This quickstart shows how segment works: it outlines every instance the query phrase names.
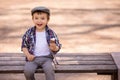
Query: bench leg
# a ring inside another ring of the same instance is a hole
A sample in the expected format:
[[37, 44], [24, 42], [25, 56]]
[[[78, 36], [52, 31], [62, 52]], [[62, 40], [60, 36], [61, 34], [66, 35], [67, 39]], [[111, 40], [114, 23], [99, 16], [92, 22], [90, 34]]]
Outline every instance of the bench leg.
[[118, 80], [118, 74], [117, 73], [113, 73], [111, 76], [111, 80]]

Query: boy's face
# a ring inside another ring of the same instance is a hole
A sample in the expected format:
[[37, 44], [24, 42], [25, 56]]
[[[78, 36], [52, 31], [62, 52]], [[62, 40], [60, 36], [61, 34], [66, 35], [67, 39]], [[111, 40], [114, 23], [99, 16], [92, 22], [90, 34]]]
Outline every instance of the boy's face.
[[32, 19], [34, 24], [35, 24], [37, 32], [38, 31], [44, 31], [47, 24], [49, 20], [48, 19], [48, 15], [45, 13], [41, 12], [39, 13], [37, 12], [33, 14]]

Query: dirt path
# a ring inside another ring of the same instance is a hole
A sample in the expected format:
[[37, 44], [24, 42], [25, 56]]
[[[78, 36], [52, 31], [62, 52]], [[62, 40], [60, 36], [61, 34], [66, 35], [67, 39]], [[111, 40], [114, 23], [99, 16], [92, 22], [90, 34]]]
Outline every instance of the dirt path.
[[[0, 12], [0, 16], [1, 20], [0, 23], [0, 45], [0, 52], [21, 52], [20, 48], [21, 38], [25, 31], [29, 26], [33, 25], [32, 22], [30, 14], [30, 8], [31, 10], [34, 6], [43, 5], [44, 5], [50, 8], [52, 13], [50, 23], [49, 21], [49, 26], [55, 30], [59, 37], [63, 47], [62, 48], [61, 52], [81, 52], [85, 53], [90, 52], [113, 52], [120, 51], [119, 46], [120, 48], [120, 41], [119, 43], [120, 38], [119, 34], [120, 26], [119, 22], [120, 20], [119, 13], [120, 15], [120, 4], [119, 0], [113, 0], [109, 1], [103, 0], [105, 1], [91, 0], [93, 1], [85, 0], [80, 0], [82, 1], [76, 0], [71, 0], [70, 2], [61, 0], [59, 3], [59, 0], [55, 1], [50, 0], [44, 1], [40, 1], [24, 0], [24, 2], [19, 0], [11, 0], [10, 2], [6, 0], [2, 0], [0, 4], [1, 9]], [[72, 49], [74, 46], [74, 50]]]

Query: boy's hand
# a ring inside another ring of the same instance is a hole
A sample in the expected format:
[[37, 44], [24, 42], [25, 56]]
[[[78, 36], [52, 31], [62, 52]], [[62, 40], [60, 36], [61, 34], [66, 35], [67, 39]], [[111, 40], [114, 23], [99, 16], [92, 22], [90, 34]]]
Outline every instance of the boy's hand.
[[22, 48], [23, 52], [26, 56], [28, 60], [29, 61], [33, 61], [35, 57], [34, 55], [30, 54], [27, 48]]
[[27, 56], [28, 61], [33, 61], [35, 57], [36, 56], [30, 54], [28, 55]]
[[56, 47], [55, 39], [53, 37], [50, 41], [50, 46], [49, 46], [52, 51], [57, 51], [59, 49], [57, 45]]

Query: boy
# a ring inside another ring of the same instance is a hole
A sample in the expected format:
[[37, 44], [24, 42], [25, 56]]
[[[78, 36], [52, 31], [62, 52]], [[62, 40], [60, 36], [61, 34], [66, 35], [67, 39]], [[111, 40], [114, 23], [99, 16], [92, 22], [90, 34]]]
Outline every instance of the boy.
[[26, 80], [35, 80], [34, 74], [37, 68], [38, 69], [39, 67], [42, 68], [45, 74], [46, 78], [46, 80], [55, 80], [54, 71], [52, 64], [52, 61], [54, 57], [53, 55], [54, 55], [59, 51], [61, 47], [59, 43], [59, 41], [56, 34], [47, 26], [50, 16], [50, 12], [48, 8], [40, 6], [41, 7], [36, 7], [31, 10], [32, 19], [34, 24], [36, 25], [27, 30], [25, 34], [23, 35], [22, 42], [22, 50], [25, 55], [26, 55], [26, 59], [27, 61], [24, 68], [24, 73]]

